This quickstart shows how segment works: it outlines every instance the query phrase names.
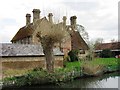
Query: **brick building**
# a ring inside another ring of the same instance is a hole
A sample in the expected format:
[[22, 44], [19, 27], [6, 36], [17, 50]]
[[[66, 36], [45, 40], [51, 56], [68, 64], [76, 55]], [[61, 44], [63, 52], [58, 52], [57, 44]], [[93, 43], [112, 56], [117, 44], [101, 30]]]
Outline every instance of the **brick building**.
[[98, 44], [95, 48], [95, 52], [98, 56], [103, 50], [108, 49], [112, 52], [112, 56], [116, 57], [114, 56], [119, 55], [120, 55], [120, 42], [113, 42], [109, 43], [104, 43]]
[[[17, 44], [40, 44], [40, 43], [37, 38], [36, 35], [36, 33], [39, 32], [35, 29], [38, 28], [35, 26], [39, 25], [41, 28], [42, 29], [44, 27], [55, 25], [53, 21], [53, 14], [51, 13], [48, 14], [48, 19], [45, 17], [41, 18], [40, 14], [40, 10], [38, 9], [33, 9], [33, 21], [31, 24], [31, 16], [30, 14], [26, 14], [26, 25], [19, 29], [15, 36], [12, 38], [11, 42]], [[70, 25], [66, 25], [66, 23], [67, 17], [65, 16], [63, 16], [63, 21], [59, 23], [57, 23], [61, 25], [61, 27], [65, 27], [67, 29], [67, 33], [69, 34], [68, 38], [66, 38], [65, 37], [64, 42], [58, 44], [60, 47], [61, 51], [62, 51], [66, 54], [68, 52], [73, 49], [87, 50], [89, 49], [87, 44], [86, 43], [83, 39], [78, 31], [76, 31], [76, 21], [77, 17], [75, 16], [71, 16], [70, 19]]]

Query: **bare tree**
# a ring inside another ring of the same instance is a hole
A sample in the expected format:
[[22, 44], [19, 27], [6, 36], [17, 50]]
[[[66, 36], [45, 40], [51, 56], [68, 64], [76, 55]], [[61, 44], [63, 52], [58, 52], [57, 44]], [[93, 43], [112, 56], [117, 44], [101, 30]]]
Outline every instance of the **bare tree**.
[[113, 39], [111, 39], [111, 43], [118, 42], [117, 40]]
[[65, 26], [64, 28], [62, 24], [57, 24], [53, 25], [51, 24], [46, 27], [44, 26], [43, 28], [42, 26], [42, 30], [40, 27], [36, 28], [40, 31], [37, 33], [37, 36], [39, 40], [40, 41], [43, 48], [43, 51], [45, 55], [46, 61], [46, 67], [47, 71], [51, 73], [52, 72], [54, 71], [54, 56], [53, 52], [54, 44], [57, 43], [62, 42], [62, 41], [66, 36], [67, 35], [66, 32], [67, 34], [66, 30]]
[[96, 49], [96, 47], [102, 43], [103, 43], [104, 39], [103, 41], [103, 38], [98, 38], [95, 40], [90, 40], [88, 44], [89, 46], [92, 58], [94, 59], [95, 53], [94, 53]]
[[95, 41], [95, 43], [101, 43], [99, 44], [103, 43], [104, 39], [103, 41], [103, 38], [97, 38]]
[[82, 25], [77, 24], [77, 30], [85, 41], [88, 43], [89, 41], [89, 36], [85, 29]]

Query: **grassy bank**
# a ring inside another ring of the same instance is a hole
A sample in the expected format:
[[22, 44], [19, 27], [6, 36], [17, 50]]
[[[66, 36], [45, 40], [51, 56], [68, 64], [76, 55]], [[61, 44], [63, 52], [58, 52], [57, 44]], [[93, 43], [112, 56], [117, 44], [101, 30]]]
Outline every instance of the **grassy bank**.
[[82, 61], [68, 62], [66, 64], [66, 68], [71, 68], [69, 69], [76, 67], [82, 67], [84, 65], [89, 65], [93, 67], [97, 65], [103, 65], [101, 66], [112, 67], [110, 68], [114, 67], [113, 68], [120, 65], [117, 65], [120, 63], [120, 59], [114, 58], [95, 58], [94, 60], [88, 61]]
[[87, 61], [82, 63], [82, 65], [86, 64], [87, 63], [89, 65], [93, 66], [93, 67], [97, 65], [105, 66], [106, 68], [111, 69], [111, 70], [116, 68], [117, 70], [119, 65], [120, 59], [114, 58], [97, 58], [91, 61]]
[[116, 58], [97, 58], [89, 62], [90, 64], [95, 65], [99, 65], [97, 64], [102, 65], [107, 65], [105, 66], [109, 65], [114, 65], [112, 66], [117, 65], [118, 65], [118, 59]]
[[[57, 68], [57, 71], [63, 72], [68, 70], [68, 71], [75, 68], [79, 68], [80, 67], [86, 63], [89, 65], [94, 65], [92, 66], [97, 65], [112, 66], [110, 67], [114, 66], [118, 66], [118, 62], [120, 62], [120, 59], [112, 58], [95, 58], [94, 60], [90, 61], [82, 61], [68, 62], [65, 63], [65, 68], [62, 68], [58, 70]], [[18, 75], [23, 75], [29, 72], [31, 70], [25, 69], [24, 70], [18, 69], [20, 70], [13, 69], [9, 69], [4, 71], [3, 69], [3, 76], [9, 77], [17, 75], [20, 76]]]
[[19, 76], [23, 75], [29, 72], [29, 70], [27, 69], [18, 69], [20, 70], [14, 69], [10, 69], [6, 70], [3, 70], [3, 78], [6, 77]]
[[[44, 70], [37, 68], [39, 69], [36, 69], [24, 72], [25, 73], [24, 75], [22, 71], [23, 76], [22, 74], [22, 76], [9, 77], [4, 79], [4, 84], [6, 84], [6, 85], [10, 83], [13, 84], [22, 86], [20, 85], [26, 85], [41, 84], [53, 83], [58, 84], [61, 82], [64, 82], [72, 80], [77, 77], [81, 77], [82, 75], [81, 67], [84, 65], [88, 65], [85, 67], [90, 66], [92, 71], [94, 67], [98, 65], [106, 66], [107, 68], [107, 69], [111, 70], [115, 70], [119, 69], [117, 67], [119, 66], [118, 63], [120, 60], [120, 59], [112, 58], [97, 58], [91, 61], [81, 61], [71, 62], [67, 62], [66, 61], [65, 66], [64, 68], [56, 69], [55, 68], [55, 72], [51, 74]], [[10, 74], [12, 72], [11, 75], [12, 73], [13, 75], [13, 71], [11, 71], [7, 72], [5, 72], [3, 73]], [[14, 71], [16, 72], [17, 72], [19, 71]]]

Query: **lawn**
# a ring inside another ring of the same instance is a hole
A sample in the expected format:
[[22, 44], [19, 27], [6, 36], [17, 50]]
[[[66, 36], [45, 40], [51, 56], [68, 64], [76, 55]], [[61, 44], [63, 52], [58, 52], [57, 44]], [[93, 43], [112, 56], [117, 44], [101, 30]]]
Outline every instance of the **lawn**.
[[111, 65], [118, 65], [118, 59], [114, 58], [97, 58], [92, 61], [90, 61], [90, 64], [101, 65], [106, 65], [104, 66]]
[[81, 66], [82, 62], [78, 61], [74, 61], [76, 62], [67, 62], [66, 64], [66, 68], [70, 68], [79, 67]]
[[114, 58], [95, 58], [94, 60], [90, 61], [82, 61], [68, 62], [66, 64], [66, 68], [70, 68], [79, 67], [85, 64], [86, 63], [90, 65], [100, 65], [109, 66], [107, 65], [117, 66], [118, 64], [119, 61], [120, 63], [120, 59]]
[[96, 73], [96, 72], [100, 71], [101, 72], [105, 72], [103, 71], [108, 72], [110, 72], [115, 71], [119, 69], [120, 69], [118, 62], [119, 60], [120, 62], [120, 59], [112, 58], [95, 58], [94, 60], [88, 61], [82, 61], [68, 62], [66, 64], [66, 69], [70, 70], [75, 69], [73, 70], [77, 69], [77, 71], [81, 71], [80, 67], [81, 68], [85, 68], [83, 69], [84, 71], [83, 72], [88, 74], [89, 75], [95, 75]]

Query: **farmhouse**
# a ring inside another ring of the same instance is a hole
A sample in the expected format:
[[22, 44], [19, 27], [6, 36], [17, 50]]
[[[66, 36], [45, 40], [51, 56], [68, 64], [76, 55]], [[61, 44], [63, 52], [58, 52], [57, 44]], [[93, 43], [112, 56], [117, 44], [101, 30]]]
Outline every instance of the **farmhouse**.
[[104, 43], [98, 44], [95, 48], [95, 52], [98, 56], [104, 49], [108, 49], [112, 51], [112, 56], [114, 56], [115, 58], [115, 56], [120, 54], [120, 42], [112, 42], [110, 43]]
[[40, 14], [40, 10], [38, 9], [33, 9], [33, 20], [31, 23], [31, 14], [26, 14], [26, 25], [20, 28], [13, 38], [12, 37], [12, 41], [11, 39], [12, 44], [0, 44], [0, 51], [1, 49], [0, 56], [3, 58], [0, 58], [2, 62], [2, 66], [4, 70], [9, 69], [22, 69], [26, 68], [31, 69], [31, 68], [40, 67], [45, 68], [46, 64], [45, 59], [43, 52], [43, 50], [41, 46], [41, 44], [36, 35], [39, 31], [37, 28], [40, 27], [41, 32], [42, 31], [47, 29], [44, 28], [51, 28], [54, 26], [58, 25], [62, 28], [67, 28], [65, 29], [66, 31], [67, 37], [64, 38], [63, 42], [57, 43], [53, 46], [55, 47], [54, 50], [55, 60], [54, 67], [56, 68], [63, 67], [63, 56], [66, 55], [71, 50], [79, 49], [80, 50], [87, 51], [89, 48], [85, 41], [83, 39], [79, 32], [76, 29], [76, 21], [77, 17], [75, 16], [71, 16], [70, 19], [70, 25], [67, 25], [66, 23], [67, 17], [65, 16], [63, 16], [63, 21], [58, 23], [57, 24], [53, 22], [53, 14], [51, 13], [48, 14], [48, 19], [45, 17], [41, 17]]
[[39, 27], [43, 30], [44, 27], [52, 26], [51, 27], [54, 25], [59, 25], [58, 24], [62, 27], [65, 27], [69, 35], [68, 34], [68, 38], [66, 38], [63, 40], [64, 41], [60, 43], [55, 45], [56, 46], [54, 47], [59, 46], [61, 51], [65, 53], [63, 54], [67, 54], [70, 50], [74, 49], [87, 50], [89, 49], [87, 44], [86, 43], [83, 39], [78, 31], [76, 31], [76, 21], [77, 17], [75, 16], [71, 16], [70, 19], [70, 25], [67, 25], [66, 23], [67, 17], [65, 16], [63, 16], [63, 21], [59, 23], [57, 24], [54, 23], [53, 20], [53, 14], [51, 13], [48, 14], [48, 19], [45, 17], [42, 18], [40, 15], [41, 11], [38, 9], [33, 9], [33, 22], [31, 22], [31, 14], [26, 14], [26, 25], [20, 28], [16, 34], [12, 39], [11, 42], [15, 44], [40, 44], [40, 43], [37, 38], [36, 35], [37, 32], [40, 32], [36, 30], [37, 26], [41, 26]]

